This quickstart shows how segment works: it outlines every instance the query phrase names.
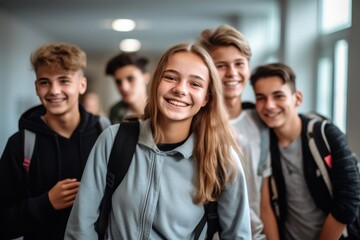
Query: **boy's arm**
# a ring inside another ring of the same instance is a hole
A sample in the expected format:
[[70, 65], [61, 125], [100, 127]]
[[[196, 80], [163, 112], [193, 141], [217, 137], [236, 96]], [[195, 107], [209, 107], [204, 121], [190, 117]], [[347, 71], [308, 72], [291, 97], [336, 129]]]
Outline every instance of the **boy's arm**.
[[271, 206], [270, 196], [269, 185], [269, 177], [265, 177], [264, 179], [263, 186], [261, 194], [261, 209], [260, 213], [264, 226], [264, 233], [266, 236], [268, 240], [278, 240], [279, 238], [278, 228], [276, 219], [275, 215]]
[[51, 204], [48, 196], [48, 192], [45, 192], [37, 196], [28, 197], [28, 189], [27, 182], [23, 167], [23, 147], [21, 133], [19, 132], [9, 138], [9, 139], [0, 160], [0, 225], [0, 239], [9, 239], [21, 236], [32, 230], [39, 221], [45, 221], [55, 210]]
[[331, 203], [331, 210], [330, 208], [331, 218], [329, 215], [324, 223], [324, 227], [331, 223], [335, 229], [336, 227], [335, 221], [339, 223], [346, 224], [352, 223], [357, 215], [360, 204], [360, 177], [354, 156], [347, 142], [346, 136], [333, 124], [326, 124], [325, 131], [331, 150], [332, 162], [331, 178], [333, 189], [333, 199]]
[[11, 137], [9, 139], [0, 160], [0, 217], [0, 239], [9, 239], [21, 236], [26, 232], [26, 228], [31, 228], [32, 224], [34, 220], [31, 216], [28, 206], [29, 206], [27, 198], [24, 172], [22, 162], [23, 156], [21, 146], [21, 136], [19, 132]]
[[325, 220], [323, 226], [320, 236], [319, 240], [336, 240], [340, 239], [341, 236], [346, 226], [346, 225], [338, 221], [333, 217], [331, 213], [330, 213]]

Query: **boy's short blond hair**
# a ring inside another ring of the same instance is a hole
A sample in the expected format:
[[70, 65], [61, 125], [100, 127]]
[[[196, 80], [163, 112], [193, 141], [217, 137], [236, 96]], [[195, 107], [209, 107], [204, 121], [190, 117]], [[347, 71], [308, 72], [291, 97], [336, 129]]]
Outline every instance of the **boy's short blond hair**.
[[42, 46], [32, 53], [30, 59], [32, 66], [35, 72], [41, 67], [56, 68], [62, 69], [66, 71], [72, 71], [85, 70], [87, 60], [85, 52], [77, 46], [71, 44], [65, 43], [56, 43], [52, 44], [46, 44]]
[[246, 57], [249, 62], [252, 54], [250, 46], [247, 40], [243, 34], [235, 28], [230, 26], [226, 24], [224, 24], [214, 29], [206, 29], [199, 35], [197, 39], [200, 44], [207, 49], [210, 53], [217, 48], [220, 47], [234, 46]]

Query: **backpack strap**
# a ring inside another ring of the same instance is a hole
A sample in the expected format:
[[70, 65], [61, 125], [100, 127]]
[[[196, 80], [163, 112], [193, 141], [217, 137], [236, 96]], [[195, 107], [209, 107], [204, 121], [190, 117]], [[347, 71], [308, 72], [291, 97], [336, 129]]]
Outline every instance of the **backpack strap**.
[[214, 234], [217, 232], [221, 233], [221, 228], [219, 222], [219, 218], [217, 208], [217, 202], [210, 202], [203, 207], [205, 207], [205, 211], [207, 214], [207, 222], [208, 226], [207, 231], [207, 239], [213, 239]]
[[242, 109], [255, 109], [255, 104], [253, 102], [245, 101], [240, 105], [242, 105]]
[[[323, 179], [330, 194], [332, 198], [333, 197], [333, 193], [331, 181], [327, 170], [325, 164], [326, 163], [330, 169], [332, 167], [331, 162], [330, 148], [325, 134], [325, 126], [328, 122], [326, 120], [319, 122], [319, 120], [317, 119], [311, 119], [308, 124], [307, 129], [307, 135], [309, 147], [312, 155], [319, 169]], [[321, 140], [323, 141], [326, 146], [328, 154], [321, 154], [319, 148], [318, 144], [320, 144], [315, 139], [314, 126], [318, 126], [318, 122], [321, 124], [319, 129], [318, 127], [315, 131], [320, 132], [320, 134], [316, 136], [321, 136]], [[323, 160], [323, 155], [326, 155]]]
[[[311, 153], [319, 169], [326, 186], [330, 194], [331, 198], [333, 198], [333, 193], [332, 184], [326, 166], [330, 169], [332, 168], [331, 150], [327, 138], [325, 134], [325, 125], [330, 122], [326, 120], [312, 119], [308, 122], [307, 132], [308, 142]], [[345, 239], [348, 235], [348, 231], [346, 226], [342, 234]], [[326, 146], [324, 149], [324, 145]]]
[[271, 202], [273, 206], [274, 213], [277, 218], [280, 218], [280, 209], [278, 200], [279, 200], [278, 192], [275, 180], [273, 176], [272, 175], [269, 179], [269, 188], [271, 192], [271, 197], [270, 195], [271, 201]]
[[126, 174], [131, 163], [132, 158], [136, 147], [139, 135], [139, 121], [132, 121], [130, 122], [122, 122], [116, 135], [114, 141], [113, 145], [108, 162], [108, 167], [106, 179], [106, 184], [105, 191], [100, 207], [100, 213], [98, 218], [95, 224], [95, 228], [98, 234], [98, 239], [104, 240], [106, 230], [108, 225], [109, 216], [111, 208], [111, 203], [112, 195], [115, 190], [123, 179]]
[[207, 223], [207, 228], [206, 239], [213, 239], [214, 234], [217, 232], [221, 233], [221, 228], [219, 223], [219, 219], [217, 209], [217, 202], [210, 202], [206, 204], [205, 203], [204, 208], [205, 212], [202, 218], [195, 228], [194, 232], [195, 232], [194, 240], [200, 239], [199, 238], [204, 228], [206, 223]]
[[36, 134], [26, 129], [23, 130], [24, 138], [24, 154], [23, 165], [26, 175], [28, 175], [32, 156], [33, 154], [36, 138]]

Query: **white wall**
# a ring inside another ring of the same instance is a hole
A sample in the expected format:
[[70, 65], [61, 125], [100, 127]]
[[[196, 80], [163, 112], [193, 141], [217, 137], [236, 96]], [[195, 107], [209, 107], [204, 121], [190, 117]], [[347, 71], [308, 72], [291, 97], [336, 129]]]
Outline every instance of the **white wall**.
[[[113, 56], [99, 58], [88, 56], [88, 62], [87, 68], [85, 73], [88, 79], [88, 90], [95, 92], [100, 96], [102, 109], [106, 115], [109, 113], [110, 106], [120, 99], [120, 95], [119, 94], [112, 78], [105, 75], [105, 68], [107, 61]], [[91, 62], [89, 60], [93, 59]]]
[[300, 106], [299, 111], [304, 112], [315, 110], [315, 101], [316, 63], [317, 51], [316, 53], [317, 23], [317, 16], [318, 12], [317, 5], [317, 1], [309, 0], [304, 0], [300, 1], [296, 0], [283, 0], [284, 8], [282, 14], [285, 15], [283, 24], [284, 24], [283, 34], [284, 34], [282, 45], [284, 55], [282, 61], [293, 69], [296, 75], [296, 81], [297, 89], [303, 93], [303, 104]]
[[0, 27], [1, 31], [0, 38], [0, 100], [0, 107], [1, 111], [0, 124], [0, 153], [2, 153], [8, 138], [10, 136], [18, 130], [18, 120], [22, 112], [33, 105], [39, 103], [38, 98], [36, 97], [34, 85], [35, 76], [31, 68], [29, 59], [31, 52], [45, 42], [52, 39], [23, 22], [17, 20], [0, 9]]

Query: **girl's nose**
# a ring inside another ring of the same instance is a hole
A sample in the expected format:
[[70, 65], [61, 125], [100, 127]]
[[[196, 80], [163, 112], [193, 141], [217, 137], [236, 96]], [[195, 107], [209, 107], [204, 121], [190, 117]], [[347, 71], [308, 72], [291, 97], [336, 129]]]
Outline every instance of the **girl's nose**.
[[187, 87], [185, 82], [183, 81], [179, 81], [174, 87], [172, 90], [172, 92], [178, 95], [186, 95], [187, 91]]

